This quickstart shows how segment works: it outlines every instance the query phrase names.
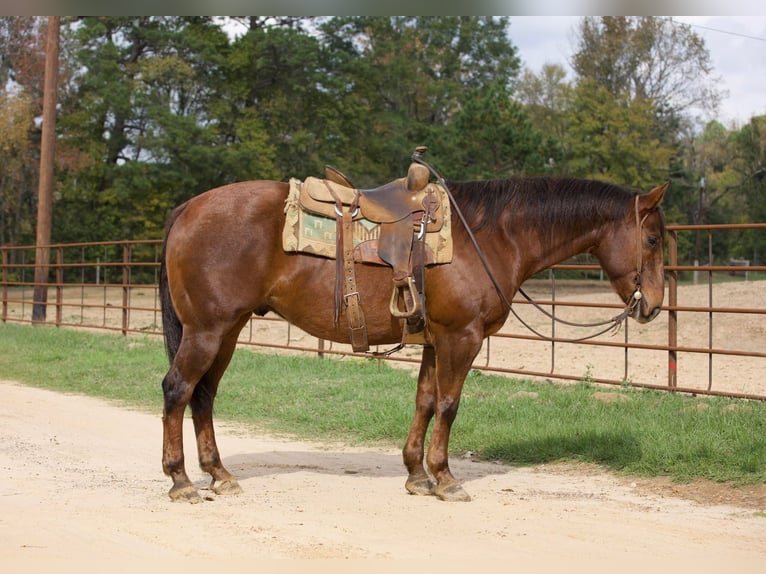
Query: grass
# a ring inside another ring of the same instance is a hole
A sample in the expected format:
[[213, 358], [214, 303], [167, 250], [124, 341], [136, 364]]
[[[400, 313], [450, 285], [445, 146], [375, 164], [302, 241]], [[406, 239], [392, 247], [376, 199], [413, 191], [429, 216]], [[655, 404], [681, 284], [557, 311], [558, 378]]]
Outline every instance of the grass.
[[[703, 479], [740, 484], [766, 483], [766, 403], [714, 397], [703, 398], [628, 388], [600, 388], [586, 381], [571, 385], [543, 384], [472, 372], [466, 381], [459, 414], [451, 435], [450, 450], [455, 454], [470, 451], [483, 458], [528, 465], [562, 460], [592, 462], [625, 474], [639, 476], [668, 476], [679, 481]], [[353, 444], [403, 445], [414, 408], [415, 378], [407, 372], [373, 360], [273, 356], [238, 350], [221, 384], [216, 405], [216, 420], [240, 422], [259, 430], [311, 439], [341, 441]], [[103, 397], [129, 406], [160, 413], [162, 402], [161, 382], [168, 364], [159, 341], [51, 328], [0, 324], [0, 377], [58, 391]]]

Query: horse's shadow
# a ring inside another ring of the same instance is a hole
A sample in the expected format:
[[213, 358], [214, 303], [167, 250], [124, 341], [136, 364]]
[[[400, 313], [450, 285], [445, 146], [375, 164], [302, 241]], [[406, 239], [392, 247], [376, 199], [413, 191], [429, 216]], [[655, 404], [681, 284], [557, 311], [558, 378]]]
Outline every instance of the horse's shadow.
[[224, 465], [239, 478], [244, 479], [305, 472], [326, 475], [372, 477], [399, 477], [405, 472], [401, 456], [374, 451], [342, 451], [275, 450], [263, 452], [240, 453], [225, 457]]
[[[637, 438], [631, 435], [602, 432], [581, 434], [576, 436], [551, 436], [529, 440], [509, 438], [501, 438], [489, 445], [484, 456], [477, 456], [471, 453], [453, 453], [449, 463], [457, 478], [464, 480], [477, 480], [488, 476], [506, 474], [521, 466], [530, 466], [566, 460], [592, 462], [611, 469], [621, 468], [641, 457], [641, 446]], [[328, 475], [388, 478], [406, 476], [401, 455], [383, 452], [354, 449], [349, 451], [295, 450], [287, 449], [235, 454], [225, 458], [224, 463], [238, 478], [245, 479], [304, 472]], [[511, 462], [499, 462], [499, 458]]]

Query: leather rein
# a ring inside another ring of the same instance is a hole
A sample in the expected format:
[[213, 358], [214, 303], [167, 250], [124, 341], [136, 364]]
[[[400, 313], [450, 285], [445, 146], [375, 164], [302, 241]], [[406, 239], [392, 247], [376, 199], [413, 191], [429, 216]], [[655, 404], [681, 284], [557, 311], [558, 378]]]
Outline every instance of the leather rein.
[[[571, 322], [557, 317], [543, 308], [535, 301], [520, 287], [518, 291], [524, 298], [542, 313], [554, 321], [570, 326], [588, 328], [607, 326], [599, 331], [590, 335], [574, 339], [558, 339], [570, 342], [578, 342], [588, 340], [599, 336], [609, 331], [618, 332], [623, 322], [633, 313], [643, 297], [641, 290], [641, 272], [643, 267], [642, 254], [642, 227], [649, 213], [640, 219], [638, 195], [635, 200], [635, 215], [637, 230], [636, 270], [635, 289], [621, 313], [610, 319], [591, 323], [581, 323]], [[424, 151], [420, 148], [412, 154], [412, 160], [426, 167], [436, 178], [439, 184], [443, 186], [456, 213], [467, 233], [477, 253], [481, 262], [501, 300], [521, 324], [537, 336], [548, 341], [553, 341], [553, 338], [540, 333], [520, 317], [501, 288], [490, 267], [472, 231], [454, 198], [443, 176], [433, 167], [422, 158]]]

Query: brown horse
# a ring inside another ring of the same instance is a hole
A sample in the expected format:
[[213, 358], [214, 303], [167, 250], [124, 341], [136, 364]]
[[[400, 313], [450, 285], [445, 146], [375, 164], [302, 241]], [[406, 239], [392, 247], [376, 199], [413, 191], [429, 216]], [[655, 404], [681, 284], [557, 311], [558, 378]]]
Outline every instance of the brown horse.
[[[575, 254], [590, 252], [597, 258], [631, 317], [642, 323], [657, 317], [664, 297], [664, 222], [659, 206], [668, 183], [645, 194], [599, 181], [541, 177], [498, 181], [452, 182], [448, 185], [495, 279], [495, 287], [468, 233], [452, 209], [453, 262], [427, 267], [425, 278], [427, 344], [423, 348], [412, 424], [402, 452], [408, 475], [405, 487], [410, 493], [435, 495], [444, 500], [470, 500], [449, 469], [448, 444], [451, 427], [456, 418], [464, 380], [486, 337], [499, 330], [509, 314], [507, 303], [528, 277]], [[262, 315], [272, 311], [313, 336], [342, 343], [350, 342], [345, 312], [334, 321], [335, 261], [321, 257], [283, 251], [281, 239], [288, 184], [274, 181], [252, 181], [222, 186], [195, 197], [174, 210], [166, 228], [160, 286], [166, 347], [172, 364], [163, 381], [163, 470], [174, 482], [169, 494], [173, 500], [200, 501], [200, 497], [185, 471], [182, 430], [185, 408], [191, 404], [200, 467], [212, 476], [211, 488], [218, 494], [241, 492], [238, 482], [223, 466], [214, 435], [213, 406], [219, 382], [232, 357], [240, 331], [253, 314]], [[392, 270], [380, 265], [357, 264], [356, 277], [371, 345], [398, 343], [402, 337], [402, 319], [393, 318], [389, 310]], [[426, 431], [433, 418], [433, 427], [424, 467]]]

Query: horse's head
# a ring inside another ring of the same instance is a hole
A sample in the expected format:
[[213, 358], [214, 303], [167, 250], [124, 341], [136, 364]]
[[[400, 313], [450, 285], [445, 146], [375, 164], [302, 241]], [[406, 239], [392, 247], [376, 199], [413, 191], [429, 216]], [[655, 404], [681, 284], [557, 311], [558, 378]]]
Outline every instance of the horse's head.
[[596, 254], [607, 273], [616, 292], [631, 310], [630, 316], [641, 323], [649, 322], [659, 314], [664, 296], [664, 221], [659, 205], [669, 184], [667, 182], [646, 194], [636, 196], [635, 201], [631, 201], [630, 206], [623, 222], [615, 228], [613, 234], [600, 243]]

